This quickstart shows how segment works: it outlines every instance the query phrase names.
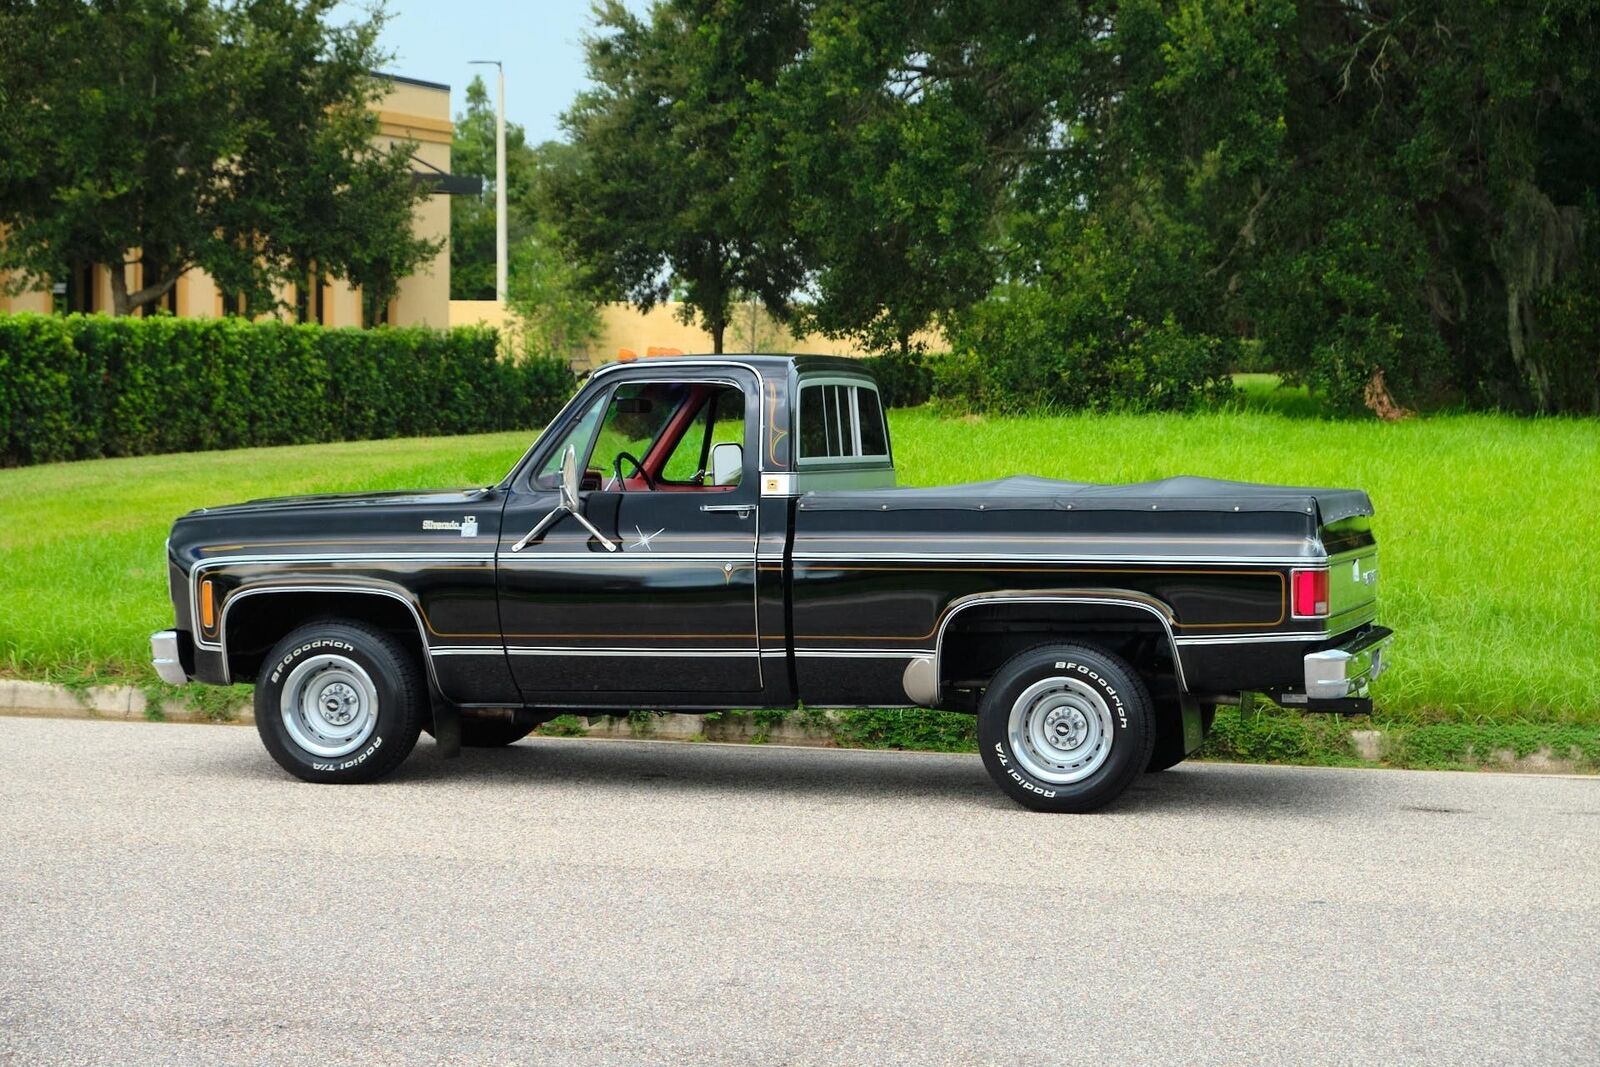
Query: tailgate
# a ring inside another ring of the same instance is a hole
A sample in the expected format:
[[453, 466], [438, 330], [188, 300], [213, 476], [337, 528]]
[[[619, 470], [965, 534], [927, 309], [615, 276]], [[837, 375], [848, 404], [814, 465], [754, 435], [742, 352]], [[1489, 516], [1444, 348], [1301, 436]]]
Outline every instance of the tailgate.
[[1338, 633], [1375, 618], [1379, 572], [1377, 545], [1371, 544], [1329, 558], [1329, 623], [1331, 632]]

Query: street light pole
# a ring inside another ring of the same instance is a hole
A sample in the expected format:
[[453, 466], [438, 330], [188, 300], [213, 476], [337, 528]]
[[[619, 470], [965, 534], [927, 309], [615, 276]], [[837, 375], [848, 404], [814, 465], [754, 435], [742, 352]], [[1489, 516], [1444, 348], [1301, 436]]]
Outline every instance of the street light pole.
[[480, 65], [494, 65], [497, 69], [496, 142], [496, 299], [503, 307], [508, 297], [508, 241], [505, 115], [505, 82], [502, 62], [497, 60], [477, 60], [470, 63]]

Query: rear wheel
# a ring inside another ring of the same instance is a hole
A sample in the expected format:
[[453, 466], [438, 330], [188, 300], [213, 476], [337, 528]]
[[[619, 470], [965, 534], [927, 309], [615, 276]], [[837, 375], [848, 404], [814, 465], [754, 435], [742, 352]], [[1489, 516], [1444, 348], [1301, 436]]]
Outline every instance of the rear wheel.
[[1150, 697], [1142, 680], [1123, 659], [1091, 645], [1065, 644], [1036, 648], [1017, 655], [1002, 666], [986, 690], [978, 712], [978, 736], [984, 765], [1000, 787], [1025, 807], [1047, 812], [1088, 812], [1112, 802], [1149, 765], [1155, 734]]
[[256, 726], [266, 748], [280, 766], [306, 781], [325, 783], [370, 782], [389, 773], [408, 756], [418, 737], [428, 692], [412, 656], [389, 634], [360, 622], [331, 620], [306, 624], [283, 638], [269, 653], [257, 679], [254, 700]]

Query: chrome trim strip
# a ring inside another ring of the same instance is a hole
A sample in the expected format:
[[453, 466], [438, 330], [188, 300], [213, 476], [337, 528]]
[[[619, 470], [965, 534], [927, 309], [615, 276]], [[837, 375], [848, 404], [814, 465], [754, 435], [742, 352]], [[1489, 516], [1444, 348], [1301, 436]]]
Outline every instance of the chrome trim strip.
[[863, 658], [872, 659], [895, 658], [916, 658], [934, 655], [934, 651], [925, 649], [833, 649], [807, 648], [794, 650], [794, 655], [798, 658]]
[[1295, 642], [1326, 640], [1331, 636], [1325, 632], [1308, 633], [1296, 632], [1287, 633], [1242, 635], [1231, 635], [1200, 637], [1179, 637], [1175, 639], [1178, 646], [1213, 645]]
[[451, 562], [493, 562], [496, 554], [491, 551], [478, 553], [460, 552], [452, 553], [440, 552], [409, 553], [405, 552], [349, 553], [308, 553], [300, 554], [286, 553], [216, 556], [196, 560], [195, 569], [206, 568], [221, 564], [271, 562], [367, 561], [386, 562], [432, 561]]
[[1171, 615], [1158, 609], [1153, 605], [1139, 600], [1100, 596], [1079, 596], [1067, 591], [1055, 594], [1018, 595], [1014, 593], [976, 594], [957, 599], [948, 606], [937, 630], [936, 637], [934, 694], [937, 703], [942, 675], [942, 641], [950, 622], [961, 612], [971, 607], [987, 604], [1036, 603], [1062, 605], [1094, 604], [1132, 608], [1150, 613], [1158, 619], [1167, 635], [1172, 652], [1176, 676], [1180, 691], [1188, 692], [1181, 655], [1173, 632]]
[[641, 563], [660, 562], [725, 562], [731, 556], [737, 559], [742, 546], [734, 551], [672, 554], [658, 553], [653, 550], [611, 553], [543, 553], [527, 550], [515, 556], [501, 556], [500, 564], [513, 564], [521, 562], [566, 562], [613, 561]]
[[664, 658], [729, 657], [760, 657], [760, 652], [755, 649], [660, 648], [656, 647], [606, 648], [584, 648], [561, 646], [508, 646], [504, 647], [506, 654], [521, 656], [565, 656], [619, 658], [626, 657]]
[[[472, 655], [522, 655], [623, 657], [628, 656], [656, 657], [737, 656], [786, 656], [790, 650], [718, 648], [672, 648], [652, 646], [603, 647], [494, 645], [490, 646], [455, 646], [430, 648], [429, 654], [435, 656]], [[819, 649], [795, 649], [794, 656], [805, 658], [909, 659], [934, 655], [933, 649]]]
[[231, 673], [226, 646], [227, 620], [231, 607], [239, 601], [254, 595], [290, 592], [354, 593], [366, 595], [381, 595], [400, 601], [410, 612], [415, 622], [425, 655], [424, 659], [434, 691], [442, 692], [431, 661], [431, 649], [419, 610], [409, 597], [395, 590], [375, 586], [345, 585], [310, 586], [304, 585], [262, 585], [242, 588], [231, 593], [224, 602], [218, 624], [219, 641], [217, 647], [221, 651], [223, 684], [231, 684]]
[[1264, 557], [1138, 554], [1099, 554], [1080, 556], [1010, 553], [971, 554], [954, 552], [946, 553], [824, 553], [795, 551], [792, 558], [796, 562], [898, 562], [913, 563], [946, 562], [981, 564], [1021, 562], [1045, 564], [1070, 564], [1125, 563], [1203, 565], [1228, 564], [1309, 569], [1320, 567], [1323, 562], [1317, 557]]

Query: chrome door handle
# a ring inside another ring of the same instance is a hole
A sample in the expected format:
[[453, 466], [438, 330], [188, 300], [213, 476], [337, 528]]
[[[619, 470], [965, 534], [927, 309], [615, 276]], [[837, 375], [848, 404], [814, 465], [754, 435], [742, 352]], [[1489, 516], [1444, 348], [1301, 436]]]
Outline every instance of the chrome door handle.
[[700, 510], [704, 512], [714, 513], [729, 512], [738, 512], [741, 518], [747, 516], [755, 505], [737, 504], [728, 505], [701, 505]]

